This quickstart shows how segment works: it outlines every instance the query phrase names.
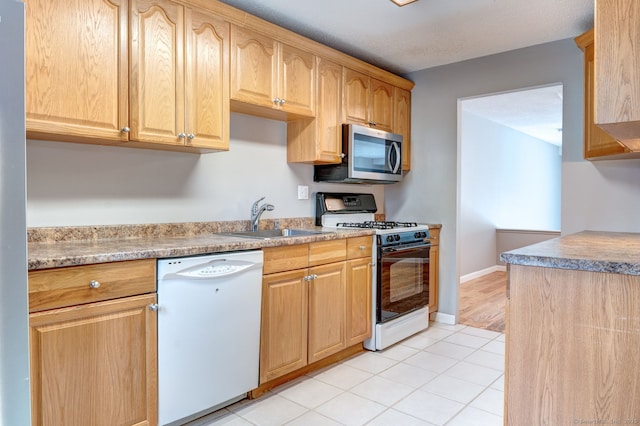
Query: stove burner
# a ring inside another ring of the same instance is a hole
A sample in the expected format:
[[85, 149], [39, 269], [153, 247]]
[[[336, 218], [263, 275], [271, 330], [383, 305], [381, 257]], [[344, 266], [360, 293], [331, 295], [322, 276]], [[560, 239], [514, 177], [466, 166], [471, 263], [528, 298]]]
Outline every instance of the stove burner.
[[336, 224], [337, 227], [366, 228], [371, 229], [393, 229], [397, 228], [418, 227], [417, 223], [413, 222], [406, 222], [384, 221], [366, 221], [364, 222], [345, 222]]

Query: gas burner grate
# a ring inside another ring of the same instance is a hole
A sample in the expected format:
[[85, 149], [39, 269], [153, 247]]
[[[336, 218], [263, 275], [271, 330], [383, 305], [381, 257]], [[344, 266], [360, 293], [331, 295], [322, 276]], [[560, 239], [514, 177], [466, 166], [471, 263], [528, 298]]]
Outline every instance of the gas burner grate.
[[413, 222], [407, 222], [385, 221], [366, 221], [364, 222], [349, 222], [337, 223], [338, 227], [364, 228], [375, 229], [390, 229], [412, 227], [418, 227], [417, 223]]

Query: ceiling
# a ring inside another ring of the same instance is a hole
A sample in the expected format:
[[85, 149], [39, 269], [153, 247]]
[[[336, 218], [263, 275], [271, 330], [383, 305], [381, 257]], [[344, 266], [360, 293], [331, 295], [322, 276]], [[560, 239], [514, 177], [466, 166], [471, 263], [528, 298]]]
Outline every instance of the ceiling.
[[[222, 0], [221, 1], [394, 73], [401, 74], [577, 36], [593, 26], [594, 12], [594, 0], [418, 0], [401, 8], [388, 0]], [[465, 101], [466, 108], [483, 117], [557, 145], [561, 145], [562, 133], [562, 88], [547, 88], [534, 91], [517, 92]]]
[[421, 0], [399, 7], [387, 0], [220, 0], [226, 3], [394, 73], [400, 74], [576, 36], [593, 26], [594, 0]]

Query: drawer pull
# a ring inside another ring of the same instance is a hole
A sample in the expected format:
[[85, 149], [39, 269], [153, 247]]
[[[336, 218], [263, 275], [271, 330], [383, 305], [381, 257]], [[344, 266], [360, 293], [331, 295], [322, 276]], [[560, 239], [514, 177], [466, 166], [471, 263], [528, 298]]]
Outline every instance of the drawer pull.
[[366, 246], [362, 245], [360, 246], [359, 247], [360, 250], [365, 250], [366, 248]]
[[91, 280], [89, 284], [90, 288], [95, 289], [99, 288], [101, 285], [99, 281], [95, 280]]

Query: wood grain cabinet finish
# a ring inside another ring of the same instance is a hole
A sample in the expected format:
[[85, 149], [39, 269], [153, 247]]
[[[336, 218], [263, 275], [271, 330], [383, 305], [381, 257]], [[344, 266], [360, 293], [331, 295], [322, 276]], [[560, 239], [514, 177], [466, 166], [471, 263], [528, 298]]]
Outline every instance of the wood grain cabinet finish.
[[595, 84], [594, 30], [592, 29], [575, 38], [575, 43], [584, 51], [584, 159], [595, 159], [623, 154], [631, 152], [631, 150], [627, 148], [594, 123]]
[[66, 0], [60, 1], [30, 0], [26, 2], [26, 27], [25, 44], [26, 66], [26, 125], [28, 138], [85, 142], [121, 143], [128, 141], [128, 133], [121, 131], [129, 126], [128, 95], [128, 4], [126, 0]]
[[223, 21], [207, 14], [168, 0], [131, 0], [131, 141], [221, 150], [227, 150], [229, 141], [228, 74], [229, 25]]
[[[251, 113], [276, 118], [303, 116], [311, 117], [315, 115], [315, 56], [300, 49], [280, 42], [253, 30], [232, 25], [231, 32], [231, 96], [234, 111]], [[254, 107], [266, 108], [262, 112]]]
[[[32, 425], [157, 425], [157, 315], [153, 309], [156, 302], [155, 285], [155, 266], [150, 269], [147, 261], [134, 261], [103, 265], [91, 265], [29, 272], [31, 314], [29, 315]], [[48, 301], [44, 306], [50, 307], [59, 298], [57, 305], [68, 305], [63, 307], [38, 311], [43, 305], [33, 302], [32, 294], [37, 294], [37, 300]], [[93, 302], [97, 297], [84, 295], [88, 292], [96, 292], [98, 299], [110, 298], [99, 302]], [[127, 266], [131, 266], [131, 276], [127, 278]], [[98, 284], [91, 284], [94, 278], [101, 279]]]
[[429, 252], [429, 314], [435, 314], [438, 310], [439, 286], [439, 251], [440, 229], [429, 229], [431, 246]]
[[391, 85], [370, 77], [364, 74], [345, 67], [343, 77], [343, 85], [344, 91], [343, 100], [343, 118], [344, 122], [370, 126], [382, 130], [389, 131], [393, 131], [393, 123], [394, 87]]
[[640, 55], [640, 4], [635, 0], [596, 0], [595, 8], [595, 123], [632, 151], [640, 151], [640, 71], [638, 67]]
[[[371, 335], [371, 237], [332, 240], [313, 243], [264, 249], [264, 262], [260, 371], [260, 384], [279, 378], [359, 343]], [[347, 260], [348, 246], [355, 244], [362, 259]], [[289, 259], [289, 265], [300, 269], [287, 270], [285, 259]], [[301, 262], [305, 253], [309, 254], [303, 267]]]
[[640, 277], [620, 274], [569, 270], [509, 264], [508, 281], [505, 386], [505, 425], [627, 424], [636, 422], [640, 417], [640, 371], [637, 366], [637, 353], [640, 342], [637, 308], [640, 303]]
[[409, 171], [411, 167], [411, 92], [397, 87], [394, 87], [394, 100], [393, 111], [394, 115], [393, 124], [393, 132], [403, 135], [402, 152], [402, 171]]
[[317, 56], [316, 61], [316, 117], [309, 119], [301, 119], [289, 121], [287, 127], [287, 162], [297, 162], [315, 164], [322, 164], [341, 163], [342, 157], [342, 66], [326, 59]]

